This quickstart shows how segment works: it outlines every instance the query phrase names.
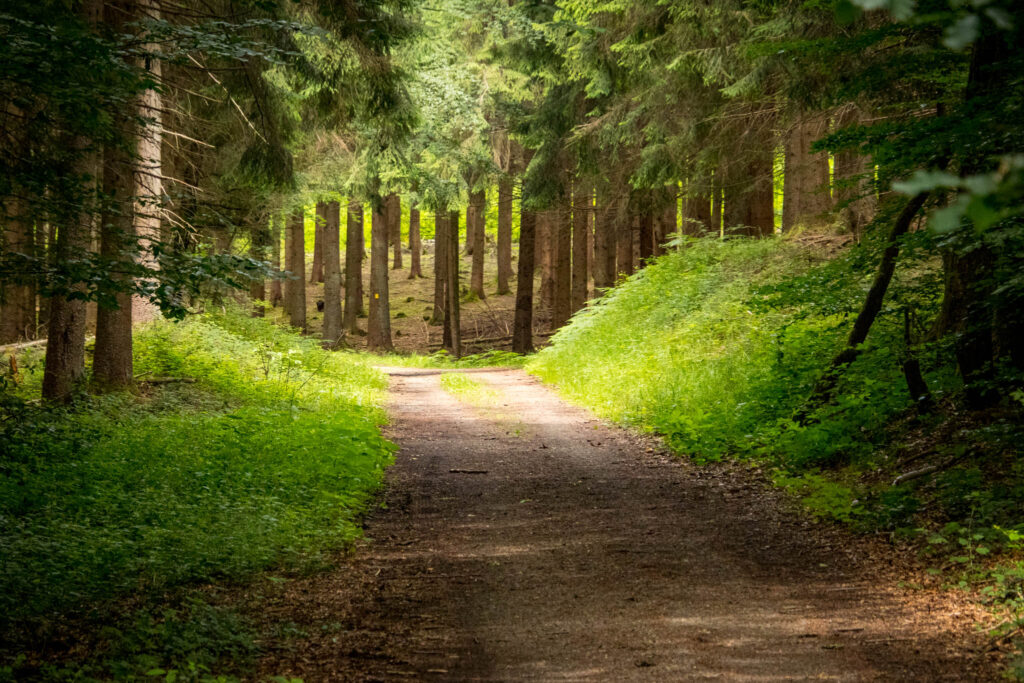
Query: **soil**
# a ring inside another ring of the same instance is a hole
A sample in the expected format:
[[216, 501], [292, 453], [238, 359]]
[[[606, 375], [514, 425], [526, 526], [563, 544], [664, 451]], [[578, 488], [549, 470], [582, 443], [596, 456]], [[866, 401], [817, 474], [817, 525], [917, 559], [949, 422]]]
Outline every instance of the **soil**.
[[393, 368], [390, 436], [402, 447], [389, 474], [385, 504], [367, 520], [365, 541], [333, 571], [291, 580], [265, 595], [259, 616], [268, 623], [289, 624], [293, 637], [279, 636], [259, 667], [259, 681], [276, 674], [312, 681], [474, 681], [905, 680], [998, 680], [999, 663], [985, 654], [985, 637], [973, 627], [983, 617], [963, 594], [900, 586], [914, 575], [889, 548], [807, 517], [753, 472], [726, 466], [699, 468], [664, 453], [658, 442], [608, 425], [571, 406], [520, 370], [465, 370], [494, 391], [487, 405], [472, 405], [442, 390], [439, 370]]

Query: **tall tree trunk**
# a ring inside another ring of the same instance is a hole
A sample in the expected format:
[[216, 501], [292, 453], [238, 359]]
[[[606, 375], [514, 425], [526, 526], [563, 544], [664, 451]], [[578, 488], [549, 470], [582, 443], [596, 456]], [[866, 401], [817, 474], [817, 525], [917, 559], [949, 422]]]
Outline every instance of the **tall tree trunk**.
[[[748, 171], [753, 182], [746, 202], [747, 210], [746, 223], [750, 226], [753, 237], [769, 237], [774, 235], [774, 202], [773, 179], [773, 160], [769, 153], [758, 155], [749, 162]], [[767, 145], [769, 152], [772, 145]]]
[[422, 248], [420, 226], [421, 219], [419, 208], [414, 204], [410, 207], [409, 228], [409, 248], [411, 253], [409, 279], [423, 278], [421, 260]]
[[315, 209], [314, 244], [311, 269], [310, 282], [314, 284], [324, 282], [323, 247], [323, 229], [326, 223], [326, 202], [317, 202]]
[[[112, 262], [131, 263], [131, 251], [134, 246], [133, 203], [134, 182], [131, 156], [115, 146], [105, 146], [103, 157], [103, 190], [108, 202], [100, 217], [100, 255]], [[116, 307], [101, 305], [97, 309], [96, 336], [93, 359], [93, 385], [101, 391], [115, 390], [129, 386], [133, 380], [133, 347], [131, 294], [118, 292], [113, 295]], [[123, 276], [114, 276], [125, 285]]]
[[305, 266], [305, 244], [304, 209], [300, 207], [293, 210], [287, 228], [287, 266], [290, 276], [285, 285], [286, 306], [289, 314], [289, 320], [291, 325], [305, 332], [307, 328], [306, 311]]
[[512, 272], [511, 264], [512, 256], [512, 215], [513, 203], [511, 178], [503, 176], [499, 179], [498, 190], [497, 260], [497, 294], [502, 295], [509, 293], [509, 283]]
[[[145, 121], [141, 128], [137, 149], [138, 157], [135, 218], [135, 232], [139, 239], [143, 262], [154, 269], [157, 265], [153, 253], [153, 244], [161, 239], [161, 215], [160, 208], [163, 202], [162, 165], [162, 148], [163, 128], [162, 117], [163, 105], [161, 92], [154, 87], [143, 91], [141, 98], [140, 114]], [[155, 319], [159, 312], [150, 301], [134, 296], [133, 303], [133, 321], [137, 323]], [[138, 5], [144, 17], [150, 20], [160, 20], [160, 0], [139, 0]], [[147, 60], [146, 67], [155, 83], [162, 82], [162, 65], [159, 59]], [[158, 52], [162, 46], [149, 43], [145, 48]]]
[[576, 312], [584, 306], [587, 298], [588, 286], [588, 265], [589, 261], [588, 240], [592, 191], [591, 187], [577, 178], [574, 184], [572, 224], [572, 262], [571, 285], [571, 312]]
[[552, 244], [553, 238], [552, 214], [550, 210], [537, 212], [536, 229], [536, 263], [540, 273], [540, 279], [539, 302], [540, 306], [550, 312], [553, 304], [554, 276], [553, 271]]
[[[449, 350], [454, 357], [459, 358], [462, 354], [460, 304], [459, 259], [459, 212], [456, 210], [449, 213], [447, 234], [449, 242], [446, 252], [447, 259], [446, 308], [446, 327], [449, 332], [450, 345]], [[473, 231], [467, 230], [467, 234]]]
[[350, 198], [347, 208], [346, 235], [344, 327], [349, 334], [356, 334], [360, 332], [358, 325], [358, 317], [362, 312], [362, 261], [364, 246], [363, 208], [360, 202]]
[[446, 305], [447, 261], [448, 261], [447, 252], [449, 242], [448, 231], [448, 213], [446, 208], [438, 208], [435, 212], [434, 271], [434, 306], [430, 324], [444, 324]]
[[594, 250], [593, 269], [594, 287], [598, 294], [614, 285], [615, 275], [615, 247], [616, 241], [614, 231], [614, 209], [609, 191], [602, 187], [598, 193], [595, 215], [594, 236]]
[[812, 152], [812, 144], [826, 133], [826, 121], [823, 115], [806, 113], [799, 115], [789, 131], [785, 144], [785, 162], [783, 188], [783, 215], [782, 226], [783, 232], [788, 232], [798, 225], [819, 225], [826, 220], [825, 214], [831, 209], [829, 181], [828, 154], [821, 152]]
[[533, 320], [534, 278], [536, 248], [535, 243], [537, 236], [537, 214], [524, 208], [520, 212], [520, 232], [516, 300], [513, 328], [512, 350], [517, 353], [528, 353], [533, 351]]
[[396, 193], [390, 193], [386, 199], [385, 215], [387, 223], [387, 228], [389, 237], [393, 250], [393, 269], [396, 270], [403, 268], [403, 261], [401, 239], [401, 203], [400, 196]]
[[472, 254], [471, 276], [470, 289], [479, 299], [486, 299], [484, 288], [484, 259], [486, 250], [485, 239], [485, 218], [486, 198], [485, 191], [481, 190], [470, 194], [470, 204], [467, 210], [467, 234], [472, 233], [474, 246]]
[[[34, 286], [26, 282], [24, 284], [4, 283], [0, 299], [0, 343], [8, 343], [31, 339], [35, 336], [36, 326], [36, 299]], [[4, 250], [9, 253], [18, 253], [30, 257], [35, 255], [35, 240], [34, 227], [24, 202], [11, 198], [3, 207], [6, 214], [6, 228], [4, 232]]]
[[[834, 187], [833, 198], [838, 206], [843, 223], [847, 229], [858, 238], [873, 218], [877, 209], [877, 202], [873, 185], [873, 168], [868, 157], [857, 153], [857, 150], [847, 149], [836, 153], [834, 159]], [[860, 113], [854, 106], [847, 106], [839, 116], [838, 127], [842, 128], [857, 123], [860, 118]]]
[[[43, 399], [65, 401], [69, 400], [75, 387], [84, 377], [86, 307], [84, 301], [70, 298], [64, 295], [54, 295], [51, 299], [42, 391]], [[55, 263], [65, 265], [88, 250], [94, 221], [95, 181], [89, 181], [82, 189], [86, 205], [61, 212], [62, 224], [58, 230], [55, 254]], [[75, 165], [75, 176], [87, 178], [97, 178], [97, 154], [89, 148], [89, 140], [81, 137], [71, 141], [72, 150], [78, 155]], [[94, 28], [102, 19], [102, 3], [97, 0], [86, 0], [80, 11], [87, 24]]]
[[340, 245], [340, 203], [335, 200], [326, 204], [325, 211], [325, 221], [322, 231], [322, 256], [324, 275], [324, 308], [323, 325], [321, 337], [326, 348], [336, 348], [342, 336], [342, 319]]
[[[639, 221], [639, 249], [640, 265], [646, 265], [647, 261], [654, 256], [654, 244], [655, 240], [653, 208], [651, 206], [650, 200], [648, 197], [644, 207], [638, 217]], [[650, 197], [651, 192], [645, 193]]]
[[[250, 228], [250, 256], [255, 260], [263, 262], [267, 260], [270, 237], [266, 215], [258, 216]], [[250, 282], [249, 294], [252, 301], [263, 302], [266, 298], [267, 292], [265, 279], [261, 276], [253, 278]], [[264, 317], [265, 313], [264, 305], [255, 303], [252, 312], [252, 317]]]
[[371, 228], [370, 281], [367, 346], [370, 351], [393, 351], [393, 346], [391, 337], [390, 320], [388, 269], [389, 225], [387, 200], [378, 199], [374, 204]]
[[[283, 216], [278, 210], [271, 213], [271, 233], [272, 247], [271, 254], [273, 270], [275, 274], [281, 273], [281, 248]], [[270, 281], [269, 303], [274, 307], [281, 305], [283, 298], [283, 293], [282, 282], [277, 276]]]
[[720, 237], [723, 233], [723, 214], [724, 192], [722, 172], [721, 164], [716, 171], [713, 178], [712, 193], [711, 224], [711, 236]]
[[616, 281], [622, 275], [628, 276], [634, 273], [634, 251], [633, 247], [634, 237], [634, 217], [631, 211], [627, 212], [622, 211], [622, 207], [617, 207], [616, 214], [617, 218], [616, 225]]
[[553, 213], [552, 238], [553, 285], [552, 302], [552, 329], [556, 329], [566, 324], [572, 312], [572, 272], [571, 268], [572, 250], [572, 237], [571, 196], [567, 196]]

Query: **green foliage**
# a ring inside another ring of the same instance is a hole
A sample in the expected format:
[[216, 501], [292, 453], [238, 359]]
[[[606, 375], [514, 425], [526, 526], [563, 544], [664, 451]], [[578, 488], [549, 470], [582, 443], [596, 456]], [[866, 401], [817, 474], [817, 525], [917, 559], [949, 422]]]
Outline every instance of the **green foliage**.
[[[313, 341], [232, 309], [178, 323], [157, 323], [136, 336], [136, 367], [142, 377], [193, 377], [197, 382], [147, 390], [141, 397], [119, 395], [91, 398], [71, 410], [22, 404], [0, 424], [4, 455], [0, 461], [0, 624], [9, 657], [15, 655], [30, 627], [50, 629], [60, 620], [114, 608], [110, 600], [127, 596], [150, 596], [208, 580], [240, 580], [271, 566], [298, 567], [319, 564], [328, 552], [359, 536], [359, 517], [380, 484], [392, 448], [378, 433], [383, 416], [377, 406], [387, 383], [378, 372], [343, 353], [326, 353]], [[176, 620], [153, 616], [153, 629], [171, 629]]]

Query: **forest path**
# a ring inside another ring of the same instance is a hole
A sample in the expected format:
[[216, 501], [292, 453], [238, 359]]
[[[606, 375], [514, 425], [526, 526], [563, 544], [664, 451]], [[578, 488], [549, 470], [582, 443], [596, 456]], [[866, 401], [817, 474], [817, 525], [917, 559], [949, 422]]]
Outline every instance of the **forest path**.
[[297, 581], [265, 604], [265, 618], [287, 622], [309, 635], [300, 644], [281, 648], [263, 662], [262, 672], [302, 677], [306, 681], [448, 680], [653, 681], [696, 680], [990, 680], [994, 675], [990, 662], [972, 655], [978, 645], [967, 603], [949, 594], [904, 590], [864, 552], [864, 544], [839, 531], [810, 522], [746, 474], [722, 468], [699, 468], [658, 453], [658, 444], [606, 425], [563, 401], [522, 371], [491, 369], [464, 371], [487, 387], [488, 403], [469, 404], [442, 389], [439, 370], [393, 368], [390, 436], [402, 447], [389, 478], [386, 506], [368, 519], [368, 541], [335, 571]]

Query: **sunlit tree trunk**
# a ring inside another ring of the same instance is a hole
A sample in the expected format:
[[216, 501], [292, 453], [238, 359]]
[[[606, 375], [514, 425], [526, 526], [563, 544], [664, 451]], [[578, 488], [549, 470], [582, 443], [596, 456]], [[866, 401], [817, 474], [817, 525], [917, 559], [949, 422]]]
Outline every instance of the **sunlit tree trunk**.
[[300, 207], [292, 211], [287, 228], [287, 256], [286, 267], [290, 275], [285, 284], [286, 306], [288, 310], [290, 324], [294, 327], [298, 328], [305, 332], [307, 327], [306, 312], [305, 265], [305, 246], [304, 209]]
[[389, 238], [393, 249], [393, 269], [396, 270], [403, 268], [403, 261], [401, 239], [401, 203], [400, 196], [395, 193], [390, 193], [386, 199], [385, 214]]
[[411, 253], [409, 279], [423, 278], [421, 260], [422, 250], [420, 224], [421, 220], [420, 211], [416, 205], [410, 206], [409, 229], [409, 248]]
[[438, 208], [435, 213], [434, 266], [434, 306], [431, 320], [432, 324], [444, 324], [446, 304], [447, 265], [447, 253], [449, 241], [448, 234], [448, 213], [446, 208]]
[[589, 257], [589, 230], [592, 195], [592, 189], [589, 184], [577, 179], [574, 185], [572, 220], [572, 242], [571, 313], [580, 310], [584, 305], [587, 298], [588, 287]]
[[498, 295], [509, 294], [509, 283], [512, 273], [512, 215], [513, 203], [511, 178], [503, 175], [499, 180], [498, 189], [497, 259], [497, 285]]
[[481, 299], [486, 299], [484, 288], [484, 268], [486, 248], [485, 242], [486, 202], [485, 191], [481, 190], [470, 194], [470, 204], [467, 211], [467, 234], [472, 233], [472, 239], [474, 246], [472, 257], [470, 286], [471, 292]]
[[537, 219], [535, 212], [522, 208], [520, 215], [520, 232], [516, 300], [513, 329], [512, 350], [517, 353], [527, 353], [533, 351], [533, 313], [535, 256], [536, 250], [535, 246]]
[[445, 324], [448, 331], [450, 343], [448, 347], [449, 352], [458, 359], [462, 354], [460, 303], [459, 260], [459, 211], [450, 211], [449, 216], [447, 233], [448, 245], [446, 252], [447, 260], [447, 269]]
[[391, 336], [389, 298], [388, 263], [389, 230], [388, 211], [385, 200], [379, 199], [374, 202], [371, 227], [370, 282], [367, 347], [372, 351], [393, 351], [393, 346]]
[[362, 261], [364, 246], [363, 208], [361, 203], [350, 198], [347, 208], [346, 235], [345, 278], [345, 290], [344, 327], [349, 334], [359, 334], [358, 317], [362, 311]]
[[[135, 219], [135, 231], [138, 236], [142, 262], [154, 269], [157, 265], [153, 253], [153, 243], [161, 240], [161, 206], [163, 202], [162, 153], [163, 124], [162, 120], [163, 104], [161, 92], [154, 87], [144, 90], [141, 97], [140, 114], [144, 121], [141, 127], [137, 149], [138, 155]], [[152, 320], [159, 314], [152, 302], [138, 297], [133, 297], [133, 321], [137, 323]], [[144, 18], [151, 20], [160, 20], [160, 0], [139, 0], [138, 5]], [[146, 66], [155, 83], [160, 83], [162, 79], [162, 65], [160, 59], [146, 59]], [[149, 43], [146, 48], [156, 52], [164, 46]]]
[[322, 256], [324, 275], [324, 307], [322, 337], [323, 343], [327, 348], [336, 348], [342, 336], [342, 319], [340, 245], [340, 202], [332, 201], [325, 205], [325, 220], [322, 232]]
[[323, 248], [323, 229], [326, 222], [326, 202], [317, 202], [315, 210], [314, 243], [310, 279], [310, 283], [320, 283], [324, 282]]

